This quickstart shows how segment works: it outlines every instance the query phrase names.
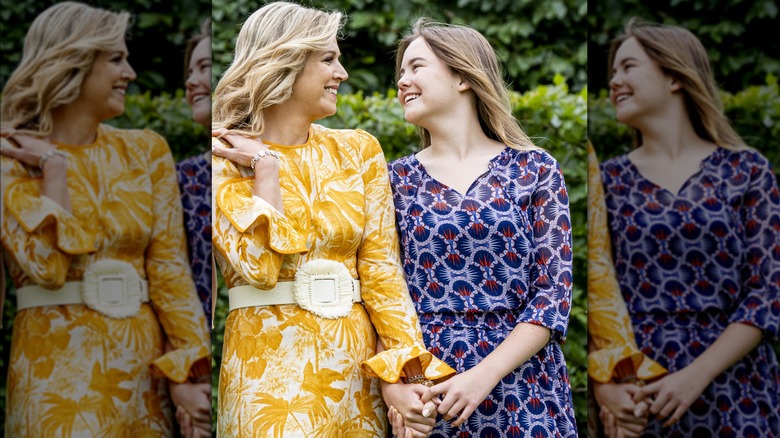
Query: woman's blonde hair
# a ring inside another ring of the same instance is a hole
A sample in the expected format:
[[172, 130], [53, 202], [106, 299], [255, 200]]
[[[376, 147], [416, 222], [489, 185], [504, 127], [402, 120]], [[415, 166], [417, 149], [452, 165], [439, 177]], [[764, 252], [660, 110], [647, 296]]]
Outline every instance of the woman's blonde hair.
[[53, 5], [36, 17], [26, 35], [21, 62], [10, 76], [3, 90], [0, 111], [3, 129], [13, 128], [23, 133], [46, 136], [52, 132], [52, 109], [75, 101], [80, 95], [83, 83], [99, 53], [110, 50], [120, 41], [124, 40], [131, 16], [128, 12], [114, 12], [89, 6], [81, 3], [67, 1]]
[[[526, 134], [512, 114], [508, 90], [503, 78], [498, 58], [490, 43], [478, 31], [466, 26], [438, 23], [424, 17], [417, 20], [413, 26], [412, 33], [401, 40], [396, 53], [396, 80], [400, 79], [400, 73], [404, 53], [412, 42], [420, 37], [424, 40], [436, 57], [467, 82], [474, 93], [479, 121], [483, 131], [488, 137], [517, 149], [539, 149]], [[431, 141], [430, 134], [425, 128], [419, 128], [423, 148], [430, 146]]]
[[[647, 23], [634, 17], [627, 22], [623, 34], [613, 40], [609, 55], [609, 71], [611, 72], [617, 51], [624, 41], [634, 37], [647, 54], [660, 68], [665, 73], [680, 83], [690, 121], [698, 137], [730, 149], [740, 149], [745, 147], [745, 143], [733, 128], [724, 113], [719, 91], [712, 72], [708, 55], [700, 40], [688, 30], [678, 26]], [[635, 146], [640, 146], [642, 142], [641, 131], [632, 128]]]
[[286, 2], [273, 2], [254, 12], [242, 26], [237, 38], [234, 59], [215, 87], [213, 110], [213, 129], [225, 128], [233, 132], [253, 137], [262, 135], [265, 126], [263, 114], [266, 108], [283, 102], [290, 98], [294, 82], [302, 70], [311, 54], [327, 50], [342, 28], [342, 14], [338, 12], [326, 12]]

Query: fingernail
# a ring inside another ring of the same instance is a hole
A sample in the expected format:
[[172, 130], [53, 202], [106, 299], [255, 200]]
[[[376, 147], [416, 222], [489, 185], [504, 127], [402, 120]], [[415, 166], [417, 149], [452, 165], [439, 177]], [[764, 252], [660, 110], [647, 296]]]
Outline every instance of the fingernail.
[[427, 406], [425, 406], [422, 412], [422, 415], [425, 417], [429, 417], [430, 414], [432, 410], [431, 407]]

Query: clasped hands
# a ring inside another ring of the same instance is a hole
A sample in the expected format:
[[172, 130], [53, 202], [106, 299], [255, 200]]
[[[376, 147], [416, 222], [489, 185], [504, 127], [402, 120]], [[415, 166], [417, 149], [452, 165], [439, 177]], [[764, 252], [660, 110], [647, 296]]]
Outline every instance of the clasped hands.
[[608, 437], [630, 438], [641, 435], [651, 415], [664, 420], [663, 427], [668, 427], [678, 422], [693, 403], [711, 382], [706, 373], [698, 372], [695, 367], [689, 366], [644, 386], [632, 384], [596, 384], [594, 392], [598, 403], [601, 407], [600, 418], [605, 426], [605, 432]]
[[382, 390], [384, 399], [388, 407], [388, 418], [393, 429], [394, 436], [401, 438], [425, 438], [431, 433], [436, 423], [437, 414], [441, 415], [446, 420], [452, 420], [452, 426], [456, 428], [465, 423], [481, 402], [486, 399], [497, 383], [487, 382], [485, 378], [480, 378], [473, 369], [456, 375], [443, 382], [429, 388], [423, 385], [396, 384], [382, 383]]

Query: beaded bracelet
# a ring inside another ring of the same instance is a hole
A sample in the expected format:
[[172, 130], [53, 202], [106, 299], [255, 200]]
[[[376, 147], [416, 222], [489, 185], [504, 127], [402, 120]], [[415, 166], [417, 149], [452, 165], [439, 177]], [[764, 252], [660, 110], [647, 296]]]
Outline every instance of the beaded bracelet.
[[435, 384], [430, 380], [429, 380], [423, 375], [416, 375], [406, 379], [406, 383], [409, 384], [420, 384], [424, 385], [428, 387], [431, 387]]
[[38, 167], [41, 170], [43, 170], [43, 167], [46, 161], [50, 158], [56, 155], [61, 157], [65, 159], [67, 159], [67, 158], [66, 154], [62, 151], [54, 149], [53, 149], [46, 152], [39, 158]]
[[256, 162], [261, 158], [265, 156], [272, 156], [278, 160], [279, 160], [279, 156], [278, 152], [270, 150], [262, 150], [258, 152], [252, 157], [252, 158], [250, 162], [250, 167], [253, 171], [255, 168]]

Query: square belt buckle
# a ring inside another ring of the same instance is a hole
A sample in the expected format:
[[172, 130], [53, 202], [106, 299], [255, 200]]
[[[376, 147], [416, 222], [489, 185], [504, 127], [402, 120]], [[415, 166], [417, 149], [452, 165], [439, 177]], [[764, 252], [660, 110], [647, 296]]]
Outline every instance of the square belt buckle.
[[140, 311], [143, 291], [143, 284], [138, 274], [129, 263], [111, 259], [106, 259], [94, 263], [85, 271], [82, 283], [82, 295], [84, 302], [88, 307], [109, 317], [116, 318], [124, 318], [134, 316]]
[[310, 286], [312, 300], [312, 304], [317, 305], [329, 305], [337, 303], [339, 296], [337, 286], [337, 282], [338, 280], [336, 275], [322, 275], [320, 276], [315, 276]]
[[294, 283], [293, 297], [298, 306], [323, 318], [334, 319], [346, 316], [350, 313], [353, 305], [355, 285], [350, 273], [342, 263], [321, 259], [315, 259], [299, 267]]
[[129, 302], [125, 293], [126, 287], [126, 278], [122, 275], [102, 275], [98, 277], [98, 288], [97, 293], [98, 303], [102, 306], [120, 306]]

